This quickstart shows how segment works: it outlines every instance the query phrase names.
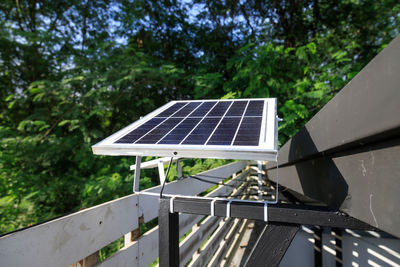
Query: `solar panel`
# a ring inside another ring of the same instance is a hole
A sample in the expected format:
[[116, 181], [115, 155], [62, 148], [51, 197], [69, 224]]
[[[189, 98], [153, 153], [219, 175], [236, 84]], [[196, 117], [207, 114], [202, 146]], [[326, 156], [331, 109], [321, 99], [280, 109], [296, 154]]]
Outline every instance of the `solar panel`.
[[94, 154], [111, 155], [165, 156], [200, 158], [249, 159], [260, 160], [276, 160], [277, 146], [276, 99], [271, 98], [263, 99], [212, 100], [178, 101], [172, 101], [100, 142], [92, 147]]

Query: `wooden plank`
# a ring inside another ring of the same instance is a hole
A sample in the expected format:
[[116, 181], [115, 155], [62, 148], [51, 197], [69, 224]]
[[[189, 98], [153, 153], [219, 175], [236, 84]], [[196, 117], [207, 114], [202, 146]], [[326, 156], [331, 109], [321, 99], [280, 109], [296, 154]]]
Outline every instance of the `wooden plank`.
[[[230, 219], [226, 219], [221, 221], [220, 220], [219, 227], [213, 234], [207, 242], [204, 248], [201, 250], [200, 255], [195, 256], [192, 262], [193, 262], [194, 266], [203, 264], [203, 265], [208, 262], [211, 257], [215, 252], [218, 248], [217, 243], [220, 247], [222, 243], [223, 242], [220, 242], [221, 237], [226, 235], [227, 231], [232, 228], [232, 223], [237, 221], [235, 220]], [[241, 184], [239, 188], [231, 195], [234, 196], [239, 194], [245, 190], [248, 191], [248, 185], [249, 181], [246, 181], [246, 183]], [[189, 265], [192, 266], [192, 263]], [[193, 252], [190, 254], [193, 254], [194, 250]], [[228, 246], [227, 243], [226, 246]]]
[[234, 221], [234, 219], [228, 218], [230, 219], [222, 220], [220, 224], [217, 229], [207, 242], [203, 248], [200, 252], [200, 254], [193, 258], [191, 262], [189, 263], [188, 267], [201, 267], [206, 266], [207, 263], [211, 257], [218, 248], [220, 244], [220, 240], [224, 237], [229, 230], [232, 225]]
[[275, 224], [266, 224], [259, 238], [254, 246], [251, 251], [249, 256], [244, 265], [245, 267], [262, 266], [268, 263], [268, 266], [275, 267], [273, 266], [278, 266], [286, 251], [290, 245], [298, 230], [300, 226], [299, 225]]
[[[365, 223], [344, 214], [333, 211], [329, 211], [322, 207], [318, 207], [302, 205], [285, 204], [279, 203], [280, 204], [268, 205], [268, 221], [274, 223], [282, 223], [303, 224], [342, 228], [369, 230], [377, 229]], [[230, 217], [237, 218], [243, 218], [264, 221], [264, 203], [253, 203], [233, 202], [230, 204], [231, 208]], [[174, 199], [174, 211], [193, 214], [210, 215], [210, 200], [204, 199], [190, 199], [178, 197]], [[215, 201], [215, 216], [226, 217], [227, 201]]]
[[[177, 180], [166, 184], [163, 192], [167, 194], [194, 195], [196, 195], [206, 190], [213, 185], [193, 178], [186, 178], [181, 180]], [[147, 222], [157, 217], [158, 216], [157, 209], [153, 208], [158, 206], [158, 197], [149, 195], [139, 194], [139, 210], [140, 216], [144, 216], [144, 222]], [[203, 175], [227, 178], [240, 171], [244, 169], [248, 165], [249, 161], [238, 161], [207, 171], [203, 172], [197, 175]], [[161, 186], [157, 186], [143, 191], [146, 192], [159, 193], [161, 189]]]
[[146, 267], [155, 261], [158, 256], [158, 227], [156, 227], [151, 230], [147, 232], [143, 235], [135, 242], [130, 244], [126, 247], [122, 248], [105, 260], [98, 265], [99, 267], [130, 266], [135, 266]]
[[[180, 265], [184, 267], [188, 260], [192, 257], [193, 253], [197, 250], [206, 239], [215, 229], [219, 223], [221, 219], [217, 217], [208, 217], [202, 222], [200, 226], [193, 230], [191, 234], [187, 236], [180, 246], [181, 253], [180, 254]], [[243, 190], [247, 188], [248, 181], [242, 184], [232, 195], [233, 196], [240, 194]], [[241, 175], [230, 181], [230, 185], [235, 184], [235, 180], [242, 180], [241, 176], [242, 177], [246, 176], [248, 172], [243, 172]], [[222, 187], [220, 190], [215, 191], [209, 194], [208, 196], [214, 195], [218, 195], [218, 191], [222, 191]], [[230, 188], [231, 193], [233, 191], [233, 187], [225, 186], [225, 188]]]
[[125, 197], [115, 200], [63, 217], [32, 227], [22, 231], [12, 233], [0, 238], [0, 257], [2, 266], [68, 266], [77, 262], [87, 256], [92, 254], [125, 234], [138, 227], [137, 202], [137, 195], [130, 195]]
[[[212, 197], [225, 196], [230, 195], [233, 191], [233, 190], [237, 188], [249, 174], [248, 170], [245, 170], [240, 174], [234, 177], [234, 178], [224, 185], [220, 185], [214, 190], [206, 195], [206, 197]], [[201, 215], [199, 216], [184, 213], [180, 215], [180, 236], [182, 236], [196, 223], [201, 220], [204, 216]]]
[[[139, 267], [144, 267], [150, 265], [158, 256], [158, 233], [159, 228], [157, 226], [140, 237], [138, 241], [139, 245], [139, 256], [140, 254], [139, 263]], [[180, 214], [179, 219], [179, 235], [182, 236], [196, 223], [200, 221], [204, 216], [200, 215]], [[221, 186], [213, 191], [206, 195], [208, 196], [225, 195], [229, 194], [233, 191], [233, 187], [227, 186]], [[238, 183], [247, 176], [248, 172], [244, 171], [239, 175], [232, 180], [227, 183], [227, 185], [234, 185]], [[118, 255], [117, 253], [114, 255]], [[115, 259], [112, 261], [116, 261]]]
[[235, 238], [238, 228], [242, 225], [243, 219], [235, 219], [233, 226], [232, 226], [227, 235], [220, 243], [220, 246], [213, 256], [213, 257], [208, 265], [208, 267], [218, 267], [226, 255], [227, 252]]
[[[319, 153], [327, 153], [359, 146], [374, 141], [382, 140], [392, 136], [397, 136], [400, 132], [400, 96], [399, 92], [400, 76], [400, 36], [398, 36], [381, 52], [330, 101], [289, 141], [279, 150], [279, 164], [284, 165], [308, 158]], [[274, 166], [272, 162], [269, 167]]]
[[202, 222], [200, 226], [191, 233], [180, 245], [180, 266], [185, 266], [186, 264], [192, 256], [195, 251], [198, 250], [203, 243], [211, 234], [217, 227], [222, 219], [218, 217], [208, 217]]
[[119, 267], [134, 266], [138, 266], [138, 244], [139, 243], [135, 242], [119, 250], [115, 253], [96, 266], [97, 267]]
[[158, 244], [159, 237], [158, 226], [147, 232], [138, 240], [139, 246], [139, 266], [142, 267], [146, 267], [148, 266], [155, 261], [158, 256], [159, 251]]
[[[220, 266], [225, 266], [225, 267], [229, 266], [234, 265], [234, 258], [236, 257], [236, 253], [238, 253], [243, 256], [244, 251], [237, 252], [246, 233], [250, 221], [246, 219], [243, 219], [239, 229], [235, 234], [233, 238], [233, 243], [230, 247], [226, 254], [225, 258], [223, 260], [220, 264]], [[239, 258], [241, 258], [240, 255]]]
[[[348, 151], [346, 155], [336, 154], [331, 157], [326, 157], [300, 162], [296, 165], [280, 168], [279, 182], [284, 186], [314, 199], [325, 203], [346, 213], [355, 218], [394, 235], [400, 238], [400, 205], [400, 184], [398, 180], [400, 173], [400, 138]], [[275, 171], [270, 169], [267, 173], [270, 178], [275, 177]]]

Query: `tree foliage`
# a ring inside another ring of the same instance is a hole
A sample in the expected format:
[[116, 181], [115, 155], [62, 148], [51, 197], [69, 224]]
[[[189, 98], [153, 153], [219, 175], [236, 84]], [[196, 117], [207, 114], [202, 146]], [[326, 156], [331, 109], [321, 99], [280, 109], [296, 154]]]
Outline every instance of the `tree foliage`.
[[[400, 5], [397, 1], [322, 1], [318, 0], [306, 1], [214, 1], [204, 0], [182, 1], [104, 0], [100, 1], [28, 0], [15, 1], [5, 0], [0, 3], [0, 119], [0, 233], [4, 233], [63, 214], [129, 194], [132, 187], [132, 175], [128, 172], [132, 159], [128, 157], [104, 157], [92, 155], [91, 145], [165, 103], [173, 99], [278, 97], [279, 115], [285, 120], [280, 125], [280, 145], [285, 142], [353, 77], [386, 45], [399, 33]], [[226, 162], [196, 159], [185, 161], [184, 171], [189, 174]], [[141, 188], [145, 188], [157, 184], [157, 174], [151, 169], [142, 172]]]

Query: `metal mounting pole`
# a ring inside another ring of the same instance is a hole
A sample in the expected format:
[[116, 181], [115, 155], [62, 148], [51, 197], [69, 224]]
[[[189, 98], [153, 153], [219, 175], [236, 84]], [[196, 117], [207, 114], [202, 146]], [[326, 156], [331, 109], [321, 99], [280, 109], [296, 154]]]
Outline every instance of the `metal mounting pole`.
[[182, 179], [183, 178], [182, 169], [180, 162], [180, 161], [178, 158], [176, 162], [177, 166], [177, 173], [178, 179]]
[[159, 159], [158, 163], [158, 167], [159, 175], [160, 184], [161, 186], [164, 182], [166, 178], [165, 176], [164, 167], [164, 163], [163, 159]]

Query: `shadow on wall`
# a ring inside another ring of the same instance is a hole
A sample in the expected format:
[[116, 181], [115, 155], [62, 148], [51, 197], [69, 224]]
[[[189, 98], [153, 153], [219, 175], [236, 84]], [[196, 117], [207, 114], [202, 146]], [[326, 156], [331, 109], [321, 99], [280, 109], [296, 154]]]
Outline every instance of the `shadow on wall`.
[[[302, 191], [303, 194], [318, 201], [324, 202], [333, 209], [336, 210], [343, 206], [342, 205], [348, 194], [348, 185], [339, 170], [336, 166], [331, 157], [322, 155], [319, 152], [318, 155], [321, 157], [298, 161], [295, 165]], [[313, 141], [306, 127], [304, 127], [291, 140], [289, 152], [289, 162], [296, 161], [304, 155], [317, 154], [318, 150]]]
[[[350, 230], [346, 230], [341, 237], [342, 245], [342, 256], [343, 266], [363, 267], [364, 266], [400, 266], [400, 240], [392, 238], [384, 238], [377, 236], [380, 233], [370, 232], [363, 232], [362, 236]], [[282, 267], [287, 267], [291, 266], [302, 267], [314, 266], [314, 240], [312, 230], [303, 226], [303, 231], [299, 231], [287, 251], [279, 266]], [[329, 232], [325, 232], [322, 236], [322, 250], [323, 266], [336, 266], [335, 237]]]

